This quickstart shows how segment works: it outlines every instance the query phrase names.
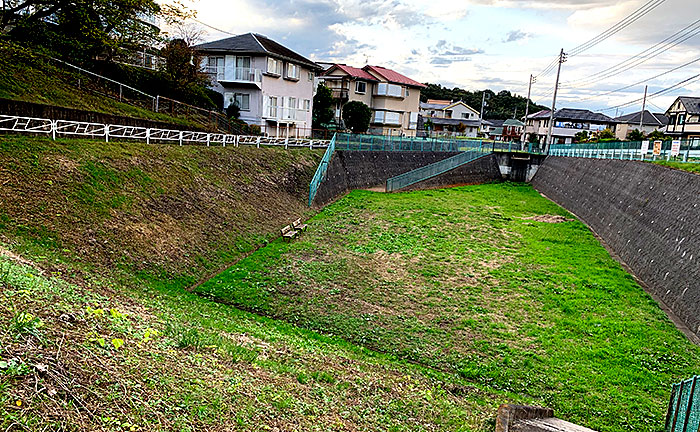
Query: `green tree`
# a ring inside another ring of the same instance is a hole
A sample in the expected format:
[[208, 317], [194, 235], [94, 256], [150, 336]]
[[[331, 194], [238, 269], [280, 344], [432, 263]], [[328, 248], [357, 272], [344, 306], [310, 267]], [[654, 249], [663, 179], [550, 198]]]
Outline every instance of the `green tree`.
[[313, 99], [312, 126], [315, 129], [327, 129], [329, 124], [333, 121], [334, 117], [334, 110], [333, 110], [335, 102], [331, 90], [323, 84], [319, 84], [317, 88], [317, 92]]
[[229, 104], [227, 108], [226, 109], [226, 115], [230, 118], [235, 119], [239, 119], [240, 115], [240, 107], [234, 102], [230, 104]]
[[148, 17], [162, 17], [167, 21], [171, 22], [186, 14], [176, 7], [168, 6], [161, 7], [155, 0], [4, 0], [0, 15], [0, 35], [8, 36], [14, 40], [52, 50], [73, 61], [89, 60], [99, 55], [110, 58], [124, 50], [130, 50], [142, 46], [151, 46], [160, 39], [159, 27], [149, 22]]
[[361, 101], [351, 101], [346, 104], [343, 109], [343, 116], [342, 116], [346, 126], [354, 133], [365, 133], [369, 127], [372, 114], [372, 109]]
[[464, 123], [460, 122], [461, 123], [457, 124], [455, 128], [458, 133], [463, 134], [465, 131], [467, 127]]
[[606, 140], [615, 139], [615, 135], [614, 133], [611, 129], [607, 128], [603, 130], [598, 132], [597, 137], [598, 140]]
[[538, 144], [540, 143], [540, 140], [538, 135], [533, 133], [530, 133], [527, 138], [527, 142], [529, 143]]
[[168, 79], [174, 83], [177, 87], [186, 88], [194, 85], [203, 86], [207, 83], [209, 79], [206, 74], [202, 73], [199, 67], [201, 60], [201, 55], [183, 39], [175, 39], [169, 41], [161, 51], [161, 56], [166, 60], [161, 69]]
[[627, 135], [627, 139], [631, 141], [639, 141], [643, 140], [645, 136], [643, 132], [637, 129], [633, 129], [635, 130], [630, 130]]
[[663, 132], [659, 131], [660, 130], [656, 130], [652, 132], [646, 137], [650, 140], [662, 140], [666, 139], [666, 137]]
[[589, 138], [589, 133], [586, 131], [580, 131], [575, 134], [574, 138], [574, 142], [579, 143], [581, 143], [588, 142]]

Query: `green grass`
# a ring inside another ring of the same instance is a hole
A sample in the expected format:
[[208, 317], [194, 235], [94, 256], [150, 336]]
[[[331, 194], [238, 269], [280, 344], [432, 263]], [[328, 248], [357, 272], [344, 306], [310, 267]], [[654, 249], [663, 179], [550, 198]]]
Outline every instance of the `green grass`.
[[23, 47], [7, 42], [0, 42], [0, 68], [3, 72], [0, 76], [0, 98], [4, 98], [23, 101], [98, 112], [166, 122], [198, 129], [202, 126], [189, 120], [152, 111], [149, 109], [121, 102], [112, 98], [92, 92], [86, 88], [86, 77], [72, 70], [62, 68], [41, 55]]
[[[498, 184], [389, 195], [358, 190], [326, 208], [309, 222], [310, 228], [301, 238], [288, 244], [278, 240], [259, 250], [199, 288], [198, 293], [247, 310], [282, 319], [308, 329], [341, 337], [351, 342], [411, 362], [440, 370], [496, 392], [521, 395], [556, 409], [558, 415], [601, 431], [658, 430], [663, 423], [670, 384], [695, 373], [700, 353], [671, 323], [658, 306], [602, 247], [585, 226], [527, 185]], [[538, 215], [559, 215], [570, 219], [562, 223], [547, 223], [531, 219]]]
[[690, 163], [667, 161], [656, 161], [653, 163], [675, 169], [689, 172], [697, 174], [700, 174], [700, 163]]

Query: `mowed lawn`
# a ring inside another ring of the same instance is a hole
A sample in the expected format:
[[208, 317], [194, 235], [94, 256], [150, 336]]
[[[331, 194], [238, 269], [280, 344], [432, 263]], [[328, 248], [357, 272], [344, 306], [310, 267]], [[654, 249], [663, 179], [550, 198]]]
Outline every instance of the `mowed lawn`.
[[506, 183], [394, 194], [355, 191], [323, 210], [309, 222], [309, 229], [289, 244], [277, 239], [198, 288], [196, 292], [243, 309], [282, 319], [304, 328], [341, 337], [353, 343], [458, 376], [495, 392], [504, 392], [554, 408], [558, 416], [601, 431], [657, 431], [662, 428], [671, 384], [699, 372], [700, 351], [674, 327], [658, 306], [607, 252], [582, 223], [527, 185]]

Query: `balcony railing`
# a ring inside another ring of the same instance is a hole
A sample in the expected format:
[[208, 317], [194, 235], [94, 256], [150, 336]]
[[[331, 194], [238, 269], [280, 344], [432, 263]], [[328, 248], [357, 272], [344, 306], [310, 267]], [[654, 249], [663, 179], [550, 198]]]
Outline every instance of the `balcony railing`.
[[260, 69], [247, 68], [242, 67], [209, 66], [205, 68], [205, 72], [213, 77], [217, 82], [241, 82], [262, 83], [262, 73]]
[[277, 106], [265, 105], [263, 111], [263, 116], [265, 119], [282, 121], [307, 121], [308, 110], [302, 109]]
[[349, 97], [349, 88], [330, 88], [333, 98], [338, 99], [348, 99]]

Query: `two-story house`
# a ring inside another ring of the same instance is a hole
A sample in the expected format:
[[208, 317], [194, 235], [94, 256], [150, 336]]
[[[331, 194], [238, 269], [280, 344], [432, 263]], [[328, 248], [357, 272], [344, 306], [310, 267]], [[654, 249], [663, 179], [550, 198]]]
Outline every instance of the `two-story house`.
[[321, 80], [332, 90], [336, 103], [336, 122], [342, 125], [342, 113], [344, 105], [351, 101], [361, 101], [370, 107], [373, 112], [369, 132], [373, 134], [415, 136], [418, 123], [420, 92], [424, 85], [397, 72], [383, 67], [367, 65], [361, 69], [341, 64], [334, 64], [323, 73]]
[[458, 101], [436, 100], [430, 99], [425, 102], [421, 102], [420, 107], [420, 114], [424, 123], [429, 121], [432, 126], [432, 130], [438, 135], [446, 135], [476, 137], [479, 131], [479, 112], [472, 108], [463, 101]]
[[[615, 121], [607, 115], [600, 113], [596, 113], [589, 110], [579, 109], [563, 108], [555, 111], [553, 118], [554, 122], [552, 130], [552, 143], [557, 144], [569, 144], [573, 142], [574, 137], [578, 132], [585, 131], [589, 133], [598, 132], [607, 129], [614, 130], [615, 125]], [[526, 136], [533, 134], [539, 137], [539, 142], [543, 144], [545, 143], [548, 132], [550, 120], [550, 110], [543, 110], [527, 116], [525, 130]]]
[[[620, 116], [614, 119], [616, 123], [615, 130], [615, 135], [618, 140], [626, 140], [628, 136], [629, 132], [636, 130], [640, 131], [647, 135], [652, 132], [657, 131], [663, 131], [666, 127], [668, 123], [668, 119], [664, 113], [652, 113], [646, 109], [643, 114], [641, 112], [637, 112]], [[640, 119], [641, 121], [641, 128], [640, 125]]]
[[700, 97], [682, 97], [677, 98], [665, 113], [668, 118], [668, 124], [666, 128], [666, 134], [686, 139], [696, 139], [700, 138]]
[[259, 125], [264, 133], [271, 136], [307, 136], [311, 134], [313, 97], [315, 92], [314, 79], [321, 67], [303, 56], [264, 36], [257, 34], [248, 33], [195, 46], [202, 55], [202, 68], [211, 76], [212, 88], [224, 95], [224, 108], [234, 103], [240, 108], [240, 119], [249, 124]]

